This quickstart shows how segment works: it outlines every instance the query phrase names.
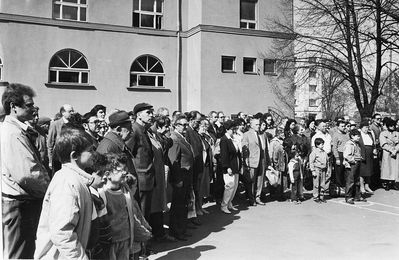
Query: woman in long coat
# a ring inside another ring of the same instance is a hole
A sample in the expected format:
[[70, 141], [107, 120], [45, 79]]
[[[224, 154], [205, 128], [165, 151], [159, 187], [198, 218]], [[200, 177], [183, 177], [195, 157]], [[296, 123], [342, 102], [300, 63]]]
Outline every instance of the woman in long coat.
[[399, 189], [398, 181], [399, 183], [399, 132], [395, 131], [395, 121], [390, 118], [386, 120], [386, 126], [387, 130], [382, 131], [380, 135], [380, 145], [383, 150], [381, 166], [381, 180], [383, 188], [387, 190], [392, 189]]

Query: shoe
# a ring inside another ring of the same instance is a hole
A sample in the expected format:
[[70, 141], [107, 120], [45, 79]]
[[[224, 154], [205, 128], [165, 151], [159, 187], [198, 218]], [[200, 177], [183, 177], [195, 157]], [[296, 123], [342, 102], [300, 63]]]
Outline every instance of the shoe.
[[202, 209], [202, 212], [205, 214], [209, 214], [210, 212], [204, 209]]
[[323, 203], [327, 203], [327, 202], [324, 198], [320, 198], [320, 202]]
[[256, 204], [260, 205], [264, 205], [266, 204], [259, 199], [257, 199], [256, 202]]
[[306, 200], [304, 197], [302, 197], [298, 199], [300, 200], [298, 201], [301, 201], [302, 202]]
[[321, 203], [321, 200], [318, 198], [314, 198], [314, 200], [313, 198], [314, 202], [319, 203]]
[[230, 212], [229, 209], [226, 207], [221, 207], [221, 211], [227, 214], [231, 214], [231, 210]]
[[230, 210], [236, 211], [239, 209], [235, 208], [237, 207], [231, 206], [227, 208]]
[[257, 205], [255, 201], [249, 201], [249, 206], [253, 206], [256, 207]]
[[203, 214], [202, 210], [197, 210], [196, 212], [197, 216], [202, 216]]
[[293, 203], [297, 205], [303, 203], [299, 200], [297, 200]]
[[392, 185], [392, 189], [397, 190], [399, 190], [399, 184], [397, 183], [396, 183]]
[[346, 201], [345, 199], [346, 203], [351, 204], [353, 205], [354, 203], [355, 205], [354, 200], [353, 198], [349, 199], [346, 199]]
[[198, 218], [195, 218], [191, 220], [191, 223], [197, 226], [201, 226], [202, 225]]
[[360, 202], [367, 202], [367, 200], [365, 198], [361, 197], [359, 198], [357, 198], [353, 201]]
[[173, 237], [168, 235], [169, 234], [165, 234], [162, 238], [162, 242], [176, 242], [177, 240], [177, 239]]

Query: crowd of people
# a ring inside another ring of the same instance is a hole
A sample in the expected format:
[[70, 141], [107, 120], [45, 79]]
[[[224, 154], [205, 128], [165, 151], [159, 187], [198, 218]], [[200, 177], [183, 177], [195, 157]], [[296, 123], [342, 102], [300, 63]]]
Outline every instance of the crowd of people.
[[35, 92], [31, 87], [11, 82], [2, 95], [1, 132], [1, 150], [3, 253], [4, 258], [31, 259], [136, 259], [150, 252], [151, 242], [164, 242], [185, 241], [191, 234], [186, 230], [203, 225], [200, 216], [211, 213], [203, 206], [208, 202], [215, 202], [223, 213], [230, 214], [237, 211], [237, 204], [246, 202], [233, 200], [238, 190], [245, 194], [247, 206], [263, 206], [270, 200], [289, 201], [296, 205], [305, 200], [304, 190], [313, 191], [312, 196], [315, 203], [325, 203], [333, 196], [343, 196], [348, 204], [362, 203], [378, 188], [399, 190], [399, 142], [398, 121], [376, 114], [357, 123], [347, 117], [338, 118], [333, 122], [312, 118], [299, 120], [284, 118], [276, 125], [272, 114], [260, 112], [251, 116], [243, 112], [228, 118], [223, 112], [212, 111], [206, 115], [198, 111], [174, 111], [170, 116], [168, 108], [155, 109], [150, 103], [136, 103], [132, 111], [116, 110], [108, 115], [105, 105], [96, 105], [87, 113], [76, 113], [72, 105], [64, 104], [53, 119], [40, 115], [40, 110], [34, 103]]

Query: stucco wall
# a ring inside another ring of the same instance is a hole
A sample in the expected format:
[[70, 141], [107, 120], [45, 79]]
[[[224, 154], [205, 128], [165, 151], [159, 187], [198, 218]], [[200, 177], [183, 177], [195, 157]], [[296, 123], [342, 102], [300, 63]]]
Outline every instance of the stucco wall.
[[[37, 92], [36, 103], [40, 106], [42, 115], [53, 115], [63, 103], [70, 103], [74, 105], [76, 110], [83, 113], [87, 111], [95, 104], [101, 103], [112, 109], [116, 108], [123, 109], [132, 109], [136, 103], [146, 101], [156, 106], [176, 107], [176, 51], [174, 38], [149, 36], [108, 32], [60, 29], [56, 27], [9, 23], [9, 24], [0, 23], [0, 36], [4, 50], [4, 61], [8, 61], [4, 65], [5, 80], [12, 82], [21, 82], [34, 87]], [[51, 57], [58, 51], [66, 48], [71, 48], [80, 51], [88, 60], [90, 72], [90, 84], [95, 86], [96, 90], [49, 88], [44, 85], [48, 80], [48, 68]], [[130, 67], [135, 58], [144, 54], [150, 54], [156, 56], [162, 61], [166, 75], [164, 82], [165, 88], [171, 89], [171, 92], [142, 92], [128, 91]]]

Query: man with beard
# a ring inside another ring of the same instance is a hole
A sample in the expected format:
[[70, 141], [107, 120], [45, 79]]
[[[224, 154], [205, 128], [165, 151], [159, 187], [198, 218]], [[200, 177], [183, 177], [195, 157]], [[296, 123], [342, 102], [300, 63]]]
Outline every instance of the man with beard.
[[88, 133], [90, 136], [92, 141], [95, 148], [97, 148], [97, 147], [99, 143], [98, 128], [99, 120], [97, 116], [91, 112], [89, 112], [84, 115], [83, 116], [83, 126], [87, 134]]

